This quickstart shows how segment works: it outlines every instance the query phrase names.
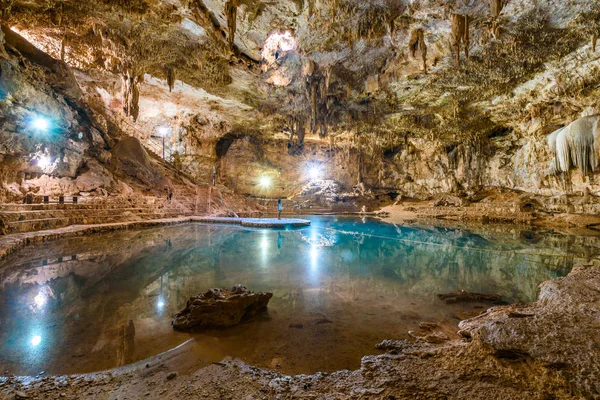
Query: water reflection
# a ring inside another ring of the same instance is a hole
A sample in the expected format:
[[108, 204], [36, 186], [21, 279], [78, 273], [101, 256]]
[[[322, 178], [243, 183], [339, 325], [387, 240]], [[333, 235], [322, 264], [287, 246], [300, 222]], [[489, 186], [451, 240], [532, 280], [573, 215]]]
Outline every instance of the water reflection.
[[133, 232], [124, 232], [55, 241], [26, 248], [0, 265], [0, 368], [15, 373], [38, 374], [42, 369], [54, 373], [84, 372], [108, 368], [152, 355], [182, 343], [191, 335], [171, 331], [170, 317], [186, 304], [188, 297], [209, 288], [241, 283], [254, 290], [274, 291], [267, 318], [233, 329], [194, 335], [208, 360], [217, 361], [229, 354], [269, 367], [273, 359], [293, 373], [357, 367], [361, 356], [373, 352], [373, 344], [385, 338], [402, 338], [406, 331], [422, 320], [454, 321], [459, 309], [440, 304], [435, 294], [460, 289], [498, 294], [509, 301], [533, 301], [540, 282], [568, 273], [575, 257], [597, 257], [599, 245], [597, 238], [539, 235], [535, 238], [517, 232], [498, 235], [476, 234], [454, 229], [415, 229], [384, 224], [368, 219], [333, 218], [314, 218], [312, 227], [292, 231], [254, 230], [231, 226], [188, 225]]

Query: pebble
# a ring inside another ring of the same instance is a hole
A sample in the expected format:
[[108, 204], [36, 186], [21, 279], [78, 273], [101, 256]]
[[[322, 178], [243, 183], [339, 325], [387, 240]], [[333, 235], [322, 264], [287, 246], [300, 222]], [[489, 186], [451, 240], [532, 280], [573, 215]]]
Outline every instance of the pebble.
[[176, 378], [178, 374], [176, 373], [178, 372], [170, 372], [166, 377], [167, 380], [172, 380]]

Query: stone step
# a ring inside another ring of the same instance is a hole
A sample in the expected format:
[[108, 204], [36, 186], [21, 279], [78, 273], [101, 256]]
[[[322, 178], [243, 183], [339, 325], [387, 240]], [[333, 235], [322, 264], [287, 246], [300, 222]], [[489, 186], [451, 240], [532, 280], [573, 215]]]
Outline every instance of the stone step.
[[6, 204], [0, 205], [0, 211], [23, 211], [46, 210], [79, 210], [102, 209], [111, 209], [127, 207], [156, 207], [159, 203], [148, 204], [142, 203], [142, 204], [133, 202], [129, 203], [125, 202], [103, 203], [97, 203], [86, 202], [79, 204]]
[[173, 218], [181, 216], [189, 216], [195, 214], [190, 212], [170, 212], [168, 213], [154, 213], [134, 214], [130, 216], [125, 215], [113, 216], [109, 215], [101, 216], [50, 218], [10, 222], [8, 223], [9, 233], [20, 233], [34, 231], [53, 229], [73, 225], [100, 224], [107, 223], [120, 222], [139, 219], [146, 220], [154, 219]]
[[189, 211], [194, 211], [190, 209], [179, 207], [161, 207], [147, 208], [142, 208], [89, 209], [85, 210], [80, 209], [64, 210], [38, 210], [16, 211], [0, 211], [0, 217], [7, 222], [11, 222], [46, 219], [57, 218], [94, 217], [107, 216], [120, 216], [126, 213], [139, 214], [149, 214], [157, 212], [164, 213], [173, 213]]

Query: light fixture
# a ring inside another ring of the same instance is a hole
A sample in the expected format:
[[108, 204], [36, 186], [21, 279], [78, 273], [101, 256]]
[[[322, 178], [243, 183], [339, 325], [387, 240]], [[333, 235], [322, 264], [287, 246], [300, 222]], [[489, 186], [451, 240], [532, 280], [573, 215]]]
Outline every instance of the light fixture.
[[37, 160], [37, 164], [39, 168], [44, 169], [48, 168], [51, 164], [52, 162], [49, 156], [43, 155]]
[[321, 169], [317, 166], [311, 166], [309, 170], [309, 176], [310, 180], [317, 180], [321, 178]]
[[49, 123], [48, 119], [47, 119], [43, 117], [37, 117], [33, 119], [32, 124], [35, 129], [41, 131], [47, 131], [49, 127], [50, 123]]
[[35, 335], [31, 338], [30, 343], [33, 347], [36, 347], [41, 343], [42, 339], [40, 335]]
[[260, 177], [259, 184], [262, 187], [266, 188], [271, 186], [271, 178], [267, 176], [264, 175]]
[[42, 308], [47, 302], [47, 296], [41, 291], [39, 291], [37, 295], [34, 297], [34, 301], [36, 305], [38, 308]]
[[157, 130], [160, 135], [163, 136], [163, 137], [168, 135], [170, 131], [171, 130], [167, 127], [159, 127]]
[[161, 309], [165, 306], [165, 302], [164, 299], [160, 298], [159, 298], [157, 303], [157, 307], [159, 310], [163, 310]]

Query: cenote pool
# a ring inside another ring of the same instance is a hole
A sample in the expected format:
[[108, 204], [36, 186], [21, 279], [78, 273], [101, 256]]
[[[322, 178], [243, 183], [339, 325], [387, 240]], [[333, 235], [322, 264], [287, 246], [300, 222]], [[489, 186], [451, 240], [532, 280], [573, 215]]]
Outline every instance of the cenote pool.
[[[423, 321], [435, 321], [452, 334], [461, 318], [478, 314], [490, 305], [480, 304], [444, 304], [436, 295], [459, 290], [497, 294], [509, 302], [535, 301], [539, 282], [569, 273], [575, 259], [596, 257], [598, 238], [514, 231], [502, 233], [471, 233], [460, 229], [399, 227], [369, 219], [333, 217], [312, 217], [312, 226], [295, 230], [262, 230], [223, 225], [192, 224], [135, 231], [124, 231], [53, 241], [23, 249], [0, 264], [0, 368], [4, 374], [60, 374], [97, 371], [140, 360], [172, 348], [191, 338], [195, 339], [198, 359], [208, 364], [232, 356], [261, 367], [275, 368], [287, 373], [307, 373], [359, 368], [361, 356], [378, 353], [374, 345], [385, 339], [403, 339]], [[214, 287], [227, 287], [240, 283], [255, 291], [273, 291], [268, 313], [230, 329], [188, 333], [172, 331], [171, 316], [182, 308], [190, 296]], [[123, 327], [133, 324], [135, 333]]]

